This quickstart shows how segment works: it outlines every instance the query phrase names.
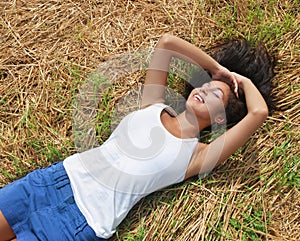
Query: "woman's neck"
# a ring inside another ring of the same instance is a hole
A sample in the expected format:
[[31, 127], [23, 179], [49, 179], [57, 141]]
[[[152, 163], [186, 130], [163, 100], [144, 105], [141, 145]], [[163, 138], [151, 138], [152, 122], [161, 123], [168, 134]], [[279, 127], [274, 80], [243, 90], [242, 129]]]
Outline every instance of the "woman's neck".
[[167, 112], [163, 112], [161, 116], [161, 120], [163, 124], [168, 131], [175, 136], [179, 138], [185, 139], [186, 138], [193, 138], [197, 136], [199, 132], [209, 125], [210, 124], [203, 123], [205, 122], [199, 124], [195, 116], [190, 114], [189, 114], [185, 111], [175, 117], [170, 116]]
[[209, 123], [207, 123], [203, 120], [199, 122], [195, 115], [194, 115], [189, 112], [185, 111], [175, 117], [177, 120], [179, 124], [183, 134], [186, 135], [193, 136], [193, 137], [197, 136], [199, 132], [210, 125], [210, 121]]

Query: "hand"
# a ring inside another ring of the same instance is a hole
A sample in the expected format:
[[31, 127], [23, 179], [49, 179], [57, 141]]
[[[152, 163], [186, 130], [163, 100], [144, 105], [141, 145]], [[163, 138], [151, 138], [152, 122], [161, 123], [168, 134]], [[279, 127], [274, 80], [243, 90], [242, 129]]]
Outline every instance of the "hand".
[[231, 85], [233, 85], [233, 89], [236, 96], [238, 97], [238, 87], [239, 87], [237, 79], [236, 79], [237, 77], [235, 73], [231, 72], [226, 68], [222, 66], [221, 66], [213, 73], [212, 74], [212, 78], [216, 80], [219, 80], [224, 81]]
[[252, 81], [248, 78], [239, 74], [233, 72], [233, 74], [236, 80], [239, 87], [243, 90], [243, 83], [246, 81], [250, 82]]

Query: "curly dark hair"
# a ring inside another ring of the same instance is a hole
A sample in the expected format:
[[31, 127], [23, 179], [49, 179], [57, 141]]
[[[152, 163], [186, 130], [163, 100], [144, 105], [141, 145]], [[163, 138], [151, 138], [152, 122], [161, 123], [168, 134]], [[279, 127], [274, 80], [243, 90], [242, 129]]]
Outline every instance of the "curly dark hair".
[[[211, 56], [223, 66], [230, 70], [246, 77], [250, 79], [261, 93], [266, 102], [270, 111], [272, 111], [274, 107], [274, 98], [272, 93], [273, 85], [272, 81], [275, 75], [274, 73], [275, 59], [267, 50], [265, 46], [261, 43], [256, 46], [252, 45], [249, 41], [242, 39], [236, 40], [230, 39], [218, 44], [211, 49]], [[228, 125], [236, 123], [242, 119], [247, 113], [245, 97], [243, 93], [239, 91], [239, 98], [236, 97], [231, 86], [231, 91], [225, 111]], [[193, 88], [201, 86], [204, 82], [199, 81], [199, 72], [193, 75], [191, 82], [187, 87], [187, 95]]]

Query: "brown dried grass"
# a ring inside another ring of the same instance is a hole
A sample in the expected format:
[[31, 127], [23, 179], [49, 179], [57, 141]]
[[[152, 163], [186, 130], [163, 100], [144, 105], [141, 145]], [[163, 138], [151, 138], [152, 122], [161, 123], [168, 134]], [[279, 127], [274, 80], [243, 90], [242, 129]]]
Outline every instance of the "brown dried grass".
[[[74, 94], [90, 72], [94, 70], [98, 64], [115, 55], [128, 51], [152, 47], [162, 33], [170, 32], [206, 48], [229, 33], [211, 17], [222, 11], [226, 5], [223, 1], [201, 1], [201, 8], [197, 1], [109, 1], [83, 1], [33, 0], [31, 1], [5, 1], [0, 3], [0, 126], [1, 130], [0, 143], [0, 185], [4, 185], [34, 169], [45, 166], [75, 152], [72, 137], [72, 109]], [[129, 234], [138, 236], [139, 225], [146, 229], [144, 240], [240, 240], [245, 229], [255, 232], [263, 240], [300, 240], [300, 202], [299, 187], [278, 182], [278, 175], [283, 172], [287, 161], [299, 155], [299, 136], [300, 104], [299, 100], [300, 42], [299, 28], [268, 40], [268, 47], [278, 53], [278, 59], [275, 95], [279, 97], [278, 108], [263, 127], [253, 136], [246, 146], [226, 163], [201, 182], [194, 180], [156, 193], [141, 201], [128, 216], [129, 225], [123, 224], [112, 240], [120, 240]], [[246, 21], [246, 14], [250, 7], [251, 1], [240, 2], [231, 0], [228, 4], [236, 4], [238, 18], [236, 35], [258, 37], [258, 29]], [[236, 231], [231, 220], [239, 220], [244, 226], [247, 220], [258, 212], [265, 231], [259, 231], [249, 224]], [[284, 20], [285, 11], [297, 11], [298, 1], [286, 1], [284, 5], [279, 3], [275, 9], [277, 19]], [[290, 167], [299, 175], [299, 163]], [[299, 13], [293, 24], [299, 26]], [[280, 145], [279, 154], [275, 156], [274, 152]]]

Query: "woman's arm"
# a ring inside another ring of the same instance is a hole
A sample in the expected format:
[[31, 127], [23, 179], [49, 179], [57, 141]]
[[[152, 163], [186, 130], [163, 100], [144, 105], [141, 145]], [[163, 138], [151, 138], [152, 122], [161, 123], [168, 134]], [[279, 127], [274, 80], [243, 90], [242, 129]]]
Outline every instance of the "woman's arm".
[[187, 173], [186, 178], [196, 175], [200, 173], [205, 173], [210, 171], [225, 160], [231, 155], [239, 148], [244, 145], [253, 133], [262, 125], [266, 118], [268, 114], [268, 108], [263, 98], [260, 93], [251, 81], [251, 80], [240, 75], [234, 74], [238, 83], [239, 87], [244, 91], [246, 99], [246, 103], [248, 112], [246, 116], [239, 122], [225, 133], [216, 139], [211, 143], [207, 145], [201, 144], [198, 152], [194, 156], [190, 165]]
[[148, 68], [146, 74], [142, 103], [143, 106], [159, 102], [164, 102], [164, 91], [167, 84], [167, 80], [170, 63], [172, 57], [180, 58], [188, 62], [193, 64], [198, 65], [210, 72], [213, 78], [227, 80], [233, 82], [234, 77], [227, 69], [222, 66], [211, 57], [200, 49], [192, 44], [184, 40], [169, 34], [164, 34], [160, 39], [157, 44]]

